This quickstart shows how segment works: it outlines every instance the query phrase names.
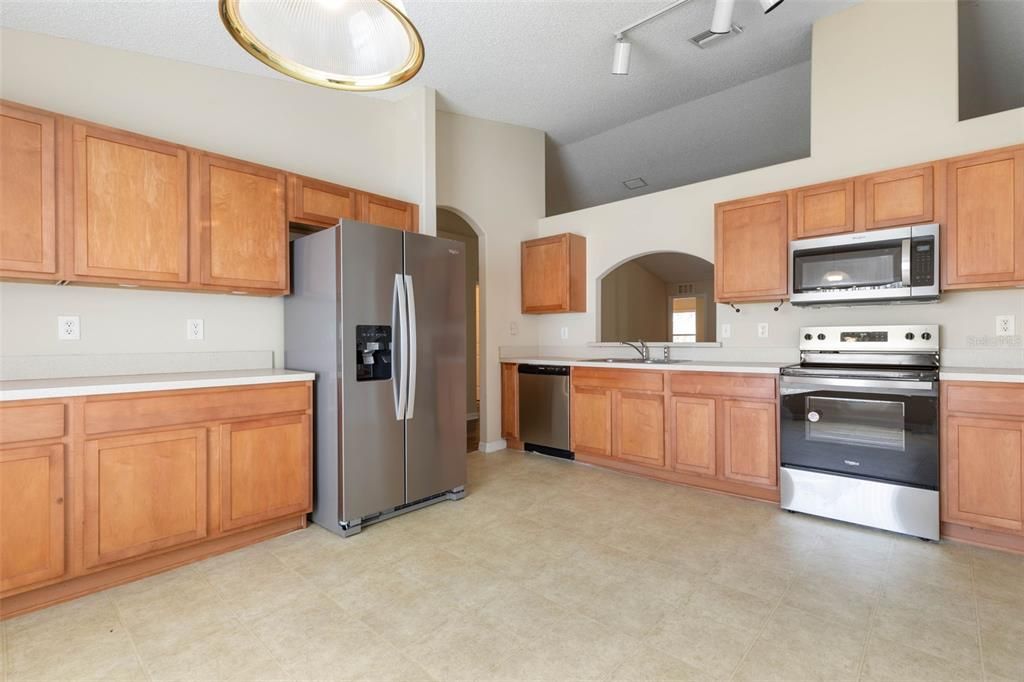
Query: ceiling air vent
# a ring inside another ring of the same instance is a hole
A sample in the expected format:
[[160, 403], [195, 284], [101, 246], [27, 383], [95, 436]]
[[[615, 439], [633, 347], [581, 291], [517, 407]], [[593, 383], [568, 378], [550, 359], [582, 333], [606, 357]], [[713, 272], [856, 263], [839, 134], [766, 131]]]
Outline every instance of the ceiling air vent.
[[630, 179], [623, 182], [623, 184], [627, 189], [634, 190], [642, 188], [647, 186], [648, 184], [643, 178], [639, 177]]
[[690, 38], [689, 41], [697, 47], [701, 49], [705, 49], [711, 45], [727, 37], [743, 33], [744, 29], [741, 25], [733, 24], [729, 33], [714, 33], [709, 30], [704, 31]]

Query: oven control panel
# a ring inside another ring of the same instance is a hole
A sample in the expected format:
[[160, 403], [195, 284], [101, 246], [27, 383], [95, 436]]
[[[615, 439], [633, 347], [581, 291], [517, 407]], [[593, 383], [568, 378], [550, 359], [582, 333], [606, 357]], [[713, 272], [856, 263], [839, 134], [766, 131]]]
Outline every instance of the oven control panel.
[[840, 352], [901, 351], [934, 352], [939, 351], [939, 325], [900, 325], [868, 326], [850, 325], [848, 326], [804, 327], [800, 328], [799, 350]]

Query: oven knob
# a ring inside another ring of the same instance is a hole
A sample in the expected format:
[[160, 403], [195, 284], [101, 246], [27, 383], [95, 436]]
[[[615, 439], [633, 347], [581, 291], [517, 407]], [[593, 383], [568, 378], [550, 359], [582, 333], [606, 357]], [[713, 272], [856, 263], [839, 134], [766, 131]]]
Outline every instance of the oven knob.
[[905, 333], [905, 338], [908, 340], [913, 340], [915, 337], [914, 333], [910, 332]]
[[821, 333], [820, 332], [817, 336], [818, 341], [819, 340], [824, 341], [826, 338], [825, 334]]
[[923, 334], [922, 332], [921, 338], [926, 341], [931, 339], [932, 335], [928, 332], [924, 332]]
[[809, 341], [810, 340], [813, 338], [811, 334], [808, 333], [804, 335], [804, 339]]

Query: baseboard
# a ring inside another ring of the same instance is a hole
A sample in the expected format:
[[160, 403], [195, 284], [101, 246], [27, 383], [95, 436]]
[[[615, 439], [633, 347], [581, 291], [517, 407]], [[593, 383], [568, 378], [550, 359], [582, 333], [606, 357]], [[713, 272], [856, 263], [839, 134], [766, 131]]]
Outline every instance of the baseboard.
[[506, 449], [508, 446], [507, 441], [503, 439], [487, 442], [481, 441], [478, 446], [478, 451], [485, 453], [490, 453]]

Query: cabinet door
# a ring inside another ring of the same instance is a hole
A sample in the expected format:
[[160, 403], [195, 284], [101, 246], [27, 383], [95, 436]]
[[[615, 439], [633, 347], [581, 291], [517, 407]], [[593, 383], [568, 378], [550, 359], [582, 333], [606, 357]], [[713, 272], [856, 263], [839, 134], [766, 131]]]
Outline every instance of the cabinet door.
[[72, 126], [71, 158], [73, 198], [74, 275], [143, 282], [188, 282], [188, 156], [184, 148], [116, 130], [75, 122]]
[[615, 416], [614, 433], [615, 443], [614, 456], [650, 466], [663, 467], [665, 463], [664, 395], [660, 394], [626, 392], [616, 391], [615, 396]]
[[605, 389], [574, 387], [572, 392], [571, 409], [572, 416], [571, 431], [573, 452], [591, 453], [606, 456], [612, 456], [612, 391]]
[[863, 180], [865, 223], [866, 230], [914, 224], [929, 223], [934, 219], [934, 168], [930, 165], [868, 175]]
[[795, 206], [795, 238], [799, 239], [854, 231], [854, 180], [844, 180], [796, 190], [794, 194]]
[[56, 116], [6, 103], [0, 103], [0, 273], [11, 276], [34, 275], [56, 275], [56, 190], [55, 177], [56, 155], [55, 138], [57, 127]]
[[945, 285], [1010, 285], [1024, 283], [1024, 147], [1011, 150], [950, 160], [947, 166], [947, 190], [948, 212], [944, 235]]
[[707, 398], [683, 396], [671, 396], [670, 406], [673, 423], [673, 467], [678, 471], [695, 473], [714, 476], [717, 470], [716, 459], [716, 402], [714, 398]]
[[197, 202], [195, 233], [199, 249], [199, 270], [201, 284], [272, 293], [285, 292], [288, 287], [288, 231], [285, 206], [286, 186], [285, 175], [279, 171], [234, 160], [199, 153], [196, 158], [198, 180], [193, 190], [193, 201]]
[[501, 379], [502, 401], [501, 423], [502, 437], [518, 440], [519, 436], [518, 403], [518, 368], [516, 364], [510, 363], [501, 363]]
[[281, 517], [309, 512], [311, 508], [311, 451], [309, 439], [309, 416], [304, 415], [270, 418], [221, 425], [220, 430], [221, 530], [230, 530]]
[[358, 220], [375, 225], [394, 228], [409, 232], [418, 232], [418, 207], [414, 204], [367, 193], [360, 193]]
[[64, 573], [64, 508], [64, 446], [60, 444], [0, 450], [0, 548], [0, 593], [58, 577]]
[[300, 176], [290, 175], [288, 179], [288, 220], [294, 222], [323, 227], [331, 227], [337, 224], [340, 219], [356, 219], [358, 211], [358, 198], [356, 190]]
[[557, 312], [568, 310], [569, 288], [569, 242], [566, 234], [523, 242], [521, 249], [522, 306], [522, 313]]
[[731, 400], [722, 400], [724, 467], [723, 475], [727, 479], [773, 487], [777, 485], [778, 472], [777, 441], [776, 435], [778, 415], [775, 403]]
[[207, 535], [207, 432], [203, 427], [85, 441], [83, 481], [84, 525], [84, 563], [87, 568], [137, 556], [202, 538]]
[[947, 420], [947, 489], [944, 494], [947, 520], [995, 530], [1024, 532], [1024, 422], [950, 416]]
[[788, 295], [788, 199], [785, 193], [770, 195], [716, 205], [716, 266], [715, 271], [716, 301], [725, 302], [781, 299]]

